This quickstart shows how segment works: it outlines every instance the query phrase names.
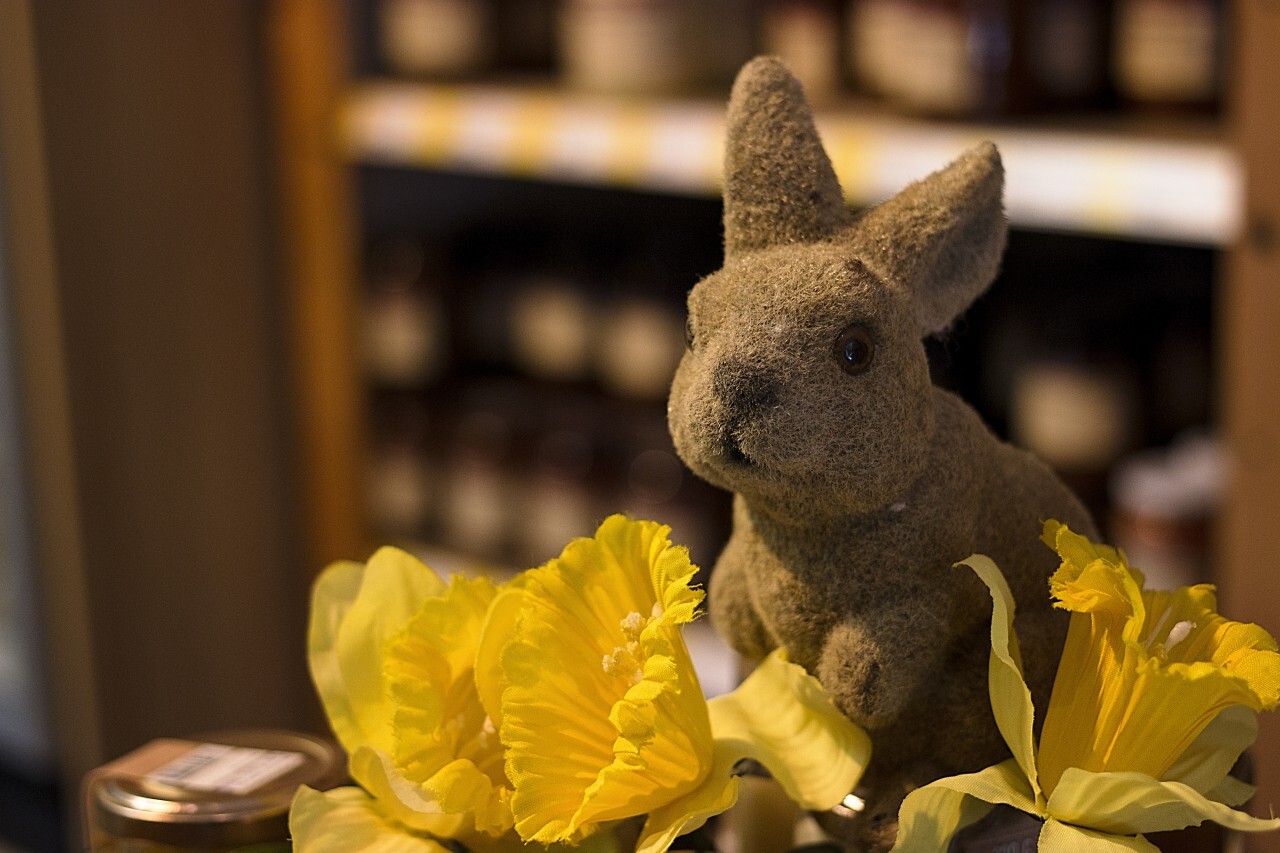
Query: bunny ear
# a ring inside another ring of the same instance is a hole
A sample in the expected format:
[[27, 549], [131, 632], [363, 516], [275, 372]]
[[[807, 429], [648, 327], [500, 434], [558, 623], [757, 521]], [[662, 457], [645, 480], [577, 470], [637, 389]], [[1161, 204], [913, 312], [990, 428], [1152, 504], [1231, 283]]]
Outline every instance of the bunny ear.
[[725, 161], [724, 204], [725, 247], [727, 257], [785, 243], [813, 243], [832, 237], [852, 221], [838, 181], [819, 138], [811, 111], [800, 85], [780, 60], [761, 56], [744, 65], [735, 82], [729, 103]]
[[949, 166], [911, 185], [857, 220], [854, 237], [869, 268], [887, 279], [902, 283], [910, 290], [923, 335], [943, 330], [986, 289], [996, 275], [1007, 237], [1007, 226], [1002, 207], [1003, 169], [997, 148], [988, 141], [966, 152]]

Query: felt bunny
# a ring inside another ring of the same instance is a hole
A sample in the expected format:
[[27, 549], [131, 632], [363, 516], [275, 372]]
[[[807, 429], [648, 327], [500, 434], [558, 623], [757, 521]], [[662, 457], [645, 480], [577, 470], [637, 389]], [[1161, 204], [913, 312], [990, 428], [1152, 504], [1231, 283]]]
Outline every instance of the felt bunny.
[[678, 454], [697, 475], [735, 493], [734, 530], [712, 573], [708, 606], [715, 626], [743, 656], [758, 660], [778, 646], [820, 679], [844, 713], [871, 732], [874, 754], [865, 781], [868, 804], [851, 830], [868, 849], [887, 849], [896, 833], [897, 806], [905, 792], [938, 776], [982, 769], [1007, 754], [992, 717], [987, 684], [991, 600], [973, 573], [952, 565], [976, 552], [991, 556], [1006, 574], [1018, 604], [1018, 628], [1028, 680], [1039, 707], [1044, 708], [1065, 634], [1065, 615], [1051, 609], [1047, 581], [1058, 560], [1039, 540], [1043, 520], [1052, 517], [1087, 535], [1097, 536], [1088, 514], [1064, 485], [1036, 458], [996, 439], [973, 410], [956, 396], [931, 384], [922, 338], [945, 329], [993, 281], [1006, 242], [1002, 165], [994, 145], [984, 144], [859, 217], [850, 213], [799, 85], [779, 61], [760, 57], [741, 70], [730, 100], [725, 165], [725, 265], [695, 286], [689, 297], [689, 344], [670, 390], [668, 421]]

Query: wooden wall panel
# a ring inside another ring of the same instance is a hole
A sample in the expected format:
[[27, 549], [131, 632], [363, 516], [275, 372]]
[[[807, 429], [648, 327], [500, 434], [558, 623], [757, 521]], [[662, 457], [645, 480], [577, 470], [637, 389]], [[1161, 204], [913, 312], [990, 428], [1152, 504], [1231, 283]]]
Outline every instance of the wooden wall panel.
[[33, 5], [60, 308], [66, 364], [93, 667], [97, 677], [102, 756], [113, 757], [155, 737], [228, 726], [301, 724], [312, 701], [304, 656], [305, 595], [292, 516], [289, 401], [283, 363], [281, 288], [274, 273], [266, 110], [262, 93], [262, 6], [261, 2], [173, 3], [166, 0], [43, 0]]

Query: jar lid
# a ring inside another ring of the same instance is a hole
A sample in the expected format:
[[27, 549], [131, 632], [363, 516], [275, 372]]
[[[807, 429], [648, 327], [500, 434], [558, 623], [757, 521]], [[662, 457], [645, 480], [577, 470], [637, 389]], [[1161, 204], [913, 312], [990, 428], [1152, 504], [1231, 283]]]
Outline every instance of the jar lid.
[[167, 845], [197, 847], [229, 847], [288, 839], [288, 810], [298, 787], [303, 784], [323, 790], [342, 782], [344, 774], [342, 753], [333, 742], [306, 734], [268, 729], [245, 729], [203, 734], [191, 738], [191, 748], [154, 770], [140, 777], [101, 779], [90, 795], [99, 827], [117, 838], [141, 839]]

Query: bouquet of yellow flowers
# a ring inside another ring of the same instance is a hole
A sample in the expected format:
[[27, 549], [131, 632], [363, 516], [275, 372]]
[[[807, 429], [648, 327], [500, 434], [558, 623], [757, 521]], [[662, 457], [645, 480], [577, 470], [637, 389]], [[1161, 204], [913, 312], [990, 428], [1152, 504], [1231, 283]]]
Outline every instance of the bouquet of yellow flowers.
[[485, 578], [441, 578], [409, 554], [384, 547], [366, 563], [337, 563], [326, 569], [315, 585], [308, 641], [311, 672], [334, 732], [348, 753], [353, 786], [322, 792], [301, 788], [289, 814], [294, 846], [301, 853], [373, 851], [513, 850], [526, 844], [657, 853], [736, 802], [736, 766], [746, 758], [762, 763], [793, 799], [807, 809], [829, 809], [851, 792], [870, 756], [867, 734], [840, 714], [816, 680], [776, 652], [732, 693], [706, 701], [680, 630], [696, 617], [704, 593], [691, 584], [696, 568], [660, 524], [613, 516], [592, 537], [574, 540], [559, 557], [500, 586]]
[[[612, 515], [592, 537], [572, 541], [558, 558], [500, 585], [484, 578], [441, 578], [405, 552], [383, 547], [366, 564], [338, 562], [324, 571], [314, 587], [308, 647], [312, 676], [357, 786], [297, 793], [289, 818], [298, 853], [493, 851], [572, 846], [588, 853], [659, 853], [735, 803], [742, 760], [760, 762], [800, 807], [822, 811], [846, 800], [867, 766], [872, 748], [867, 734], [838, 712], [818, 681], [775, 651], [731, 694], [705, 700], [680, 628], [697, 617], [704, 593], [692, 584], [696, 568], [662, 525]], [[1280, 819], [1261, 820], [1236, 809], [1254, 790], [1228, 773], [1257, 734], [1256, 713], [1280, 705], [1280, 657], [1275, 640], [1259, 626], [1229, 621], [1217, 613], [1213, 587], [1204, 584], [1168, 592], [1149, 590], [1124, 555], [1049, 521], [1042, 538], [1063, 560], [1048, 584], [1057, 606], [1072, 612], [1069, 632], [1038, 742], [1033, 729], [1036, 711], [1023, 678], [1010, 589], [992, 560], [977, 554], [963, 562], [989, 589], [993, 605], [989, 678], [993, 715], [1013, 757], [978, 772], [937, 780], [909, 794], [901, 807], [896, 852], [940, 853], [962, 829], [1003, 804], [1039, 819], [1039, 851], [1156, 851], [1143, 835], [1213, 821], [1243, 832], [1280, 828]]]

